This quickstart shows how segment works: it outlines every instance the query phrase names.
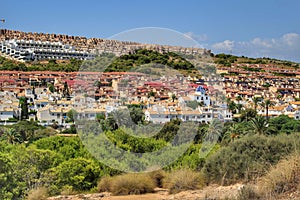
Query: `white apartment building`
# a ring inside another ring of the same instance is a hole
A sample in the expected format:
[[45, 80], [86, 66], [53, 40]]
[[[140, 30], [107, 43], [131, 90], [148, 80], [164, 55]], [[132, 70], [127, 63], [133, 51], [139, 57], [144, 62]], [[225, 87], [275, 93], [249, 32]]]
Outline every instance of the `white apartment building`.
[[84, 51], [78, 51], [73, 47], [69, 45], [65, 45], [60, 42], [55, 42], [27, 40], [18, 40], [12, 39], [14, 40], [6, 40], [0, 42], [0, 51], [5, 54], [9, 56], [18, 60], [28, 61], [39, 60], [57, 59], [58, 60], [67, 60], [72, 58], [82, 60], [94, 59], [94, 55]]

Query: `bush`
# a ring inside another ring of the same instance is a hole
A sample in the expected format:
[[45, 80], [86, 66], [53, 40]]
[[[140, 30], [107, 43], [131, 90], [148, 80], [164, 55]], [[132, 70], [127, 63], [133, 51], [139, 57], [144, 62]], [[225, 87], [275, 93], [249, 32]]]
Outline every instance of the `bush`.
[[186, 169], [175, 171], [174, 171], [168, 174], [163, 183], [164, 188], [167, 188], [171, 194], [181, 192], [179, 191], [192, 190], [201, 189], [205, 184], [205, 180], [201, 173]]
[[226, 147], [222, 147], [218, 152], [207, 159], [203, 169], [204, 173], [210, 182], [226, 185], [233, 184], [241, 181], [246, 182], [254, 180], [257, 178], [262, 176], [266, 173], [270, 166], [275, 165], [282, 158], [295, 151], [299, 151], [299, 147], [295, 145], [300, 142], [299, 134], [295, 134], [291, 135], [280, 135], [275, 137], [257, 136], [259, 135], [247, 136], [230, 144]]
[[106, 176], [102, 177], [98, 183], [97, 190], [99, 192], [107, 192], [111, 191], [111, 186], [113, 178], [109, 176]]
[[28, 195], [27, 200], [46, 200], [48, 197], [48, 192], [46, 188], [44, 187], [40, 187], [33, 189], [29, 191]]
[[141, 194], [153, 192], [154, 192], [155, 184], [154, 182], [149, 175], [145, 174], [123, 174], [125, 175], [120, 175], [113, 178], [111, 184], [111, 192], [115, 195], [122, 195]]
[[161, 188], [163, 185], [163, 180], [166, 176], [166, 173], [162, 170], [155, 170], [157, 171], [153, 171], [149, 173], [149, 175], [152, 179], [155, 182], [156, 186]]
[[300, 157], [298, 153], [297, 155], [293, 155], [289, 156], [285, 159], [282, 159], [276, 166], [272, 167], [268, 174], [267, 174], [262, 178], [261, 179], [258, 184], [261, 191], [264, 195], [269, 196], [269, 195], [274, 196], [274, 195], [283, 193], [288, 192], [293, 192], [300, 189]]
[[258, 200], [260, 199], [260, 195], [257, 192], [252, 186], [248, 185], [247, 185], [243, 187], [239, 190], [236, 200]]
[[76, 193], [73, 188], [72, 186], [66, 185], [62, 187], [60, 194], [63, 195], [72, 195], [76, 194]]

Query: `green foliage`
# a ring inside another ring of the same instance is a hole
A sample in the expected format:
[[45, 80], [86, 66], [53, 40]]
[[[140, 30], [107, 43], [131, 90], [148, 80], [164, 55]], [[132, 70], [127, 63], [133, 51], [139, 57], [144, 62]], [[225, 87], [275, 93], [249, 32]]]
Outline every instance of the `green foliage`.
[[215, 62], [218, 64], [226, 66], [231, 66], [231, 64], [235, 62], [236, 60], [237, 62], [237, 56], [229, 55], [225, 54], [221, 53], [223, 54], [219, 54], [215, 55], [215, 58], [217, 58]]
[[241, 111], [241, 113], [240, 120], [243, 121], [249, 121], [256, 117], [257, 113], [257, 111], [255, 109], [247, 108], [246, 109]]
[[223, 147], [215, 154], [208, 158], [203, 169], [204, 172], [210, 180], [211, 182], [215, 182], [221, 184], [228, 184], [235, 183], [239, 181], [247, 181], [252, 180], [264, 174], [270, 165], [274, 165], [283, 157], [295, 151], [299, 151], [299, 146], [294, 145], [300, 143], [300, 138], [298, 133], [290, 136], [286, 135], [281, 135], [274, 137], [268, 137], [260, 135], [247, 136], [232, 143], [225, 147]]
[[71, 110], [67, 112], [67, 117], [66, 122], [68, 123], [69, 122], [73, 122], [73, 124], [75, 120], [78, 113], [73, 109], [71, 109]]
[[85, 191], [89, 190], [97, 185], [97, 181], [101, 176], [101, 169], [99, 165], [94, 161], [89, 159], [81, 158], [73, 158], [71, 159], [63, 162], [59, 165], [56, 167], [46, 172], [50, 174], [53, 178], [54, 176], [54, 184], [58, 186], [58, 187], [62, 187], [66, 185], [71, 186], [74, 190], [81, 191]]
[[169, 122], [165, 123], [163, 127], [158, 134], [156, 134], [155, 138], [158, 139], [162, 139], [168, 142], [170, 142], [173, 138], [174, 140], [175, 135], [176, 135], [180, 125], [181, 121], [178, 119], [174, 119]]
[[254, 133], [262, 135], [267, 133], [268, 129], [268, 123], [265, 117], [261, 116], [257, 116], [251, 120], [250, 126], [254, 132]]
[[132, 120], [135, 124], [143, 123], [144, 121], [144, 114], [143, 110], [139, 107], [131, 107], [129, 108], [130, 116]]
[[53, 84], [51, 82], [49, 85], [48, 83], [48, 88], [51, 93], [54, 93], [55, 92], [55, 88]]
[[77, 130], [75, 125], [73, 124], [69, 127], [71, 128], [68, 128], [62, 131], [61, 133], [64, 134], [77, 134]]
[[14, 174], [12, 167], [12, 161], [9, 155], [5, 153], [0, 152], [0, 199], [8, 200], [17, 198], [19, 196], [19, 192], [17, 187], [16, 189], [16, 181], [15, 183], [13, 172]]
[[188, 101], [186, 104], [186, 106], [191, 108], [194, 109], [195, 109], [200, 105], [199, 102], [198, 103], [195, 99], [194, 101]]
[[157, 140], [153, 138], [134, 137], [133, 134], [134, 133], [128, 134], [128, 130], [116, 129], [118, 130], [112, 131], [114, 132], [109, 131], [105, 133], [112, 143], [121, 148], [127, 151], [135, 152], [138, 153], [142, 153], [155, 151], [160, 149], [166, 145], [166, 142], [163, 140]]
[[64, 71], [69, 72], [74, 71], [78, 71], [83, 61], [74, 59], [71, 59], [68, 61], [60, 63], [56, 62], [56, 60], [49, 60], [47, 64], [41, 63], [37, 63], [33, 62], [26, 65], [23, 63], [18, 62], [14, 61], [1, 57], [0, 58], [0, 70], [22, 71]]
[[[91, 154], [84, 146], [79, 137], [61, 137], [57, 136], [47, 137], [53, 134], [53, 130], [39, 126], [36, 122], [20, 121], [19, 123], [0, 129], [0, 199], [23, 199], [29, 191], [33, 193], [41, 187], [46, 187], [51, 195], [79, 191], [88, 191], [97, 186], [97, 181], [101, 178], [99, 189], [112, 191], [117, 194], [126, 193], [135, 193], [128, 188], [137, 188], [136, 193], [141, 193], [145, 191], [151, 191], [152, 186], [145, 190], [143, 181], [148, 180], [156, 186], [160, 186], [166, 175], [162, 172], [154, 173], [149, 173], [147, 178], [133, 177], [119, 178], [117, 182], [115, 177], [105, 178], [100, 177], [117, 175], [121, 172], [105, 166], [93, 158]], [[163, 154], [159, 161], [166, 170], [172, 171], [184, 168], [203, 171], [208, 181], [223, 184], [229, 184], [244, 181], [250, 181], [265, 174], [269, 167], [274, 165], [281, 159], [293, 152], [299, 152], [300, 134], [296, 133], [299, 129], [299, 122], [286, 116], [270, 119], [266, 125], [266, 118], [254, 117], [254, 110], [249, 110], [245, 115], [244, 119], [239, 122], [227, 122], [222, 128], [220, 123], [213, 122], [209, 125], [205, 124], [200, 124], [193, 144], [188, 144], [187, 149], [179, 158], [174, 158], [175, 162], [171, 164], [167, 161], [172, 155], [176, 155], [177, 149], [167, 155]], [[117, 121], [108, 121], [115, 118], [107, 119], [103, 114], [97, 119], [113, 130], [107, 129], [102, 135], [110, 140], [109, 142], [126, 151], [142, 153], [155, 151], [169, 147], [172, 140], [176, 140], [177, 134], [181, 121], [176, 119], [166, 124], [154, 137], [139, 137], [147, 136], [148, 130], [137, 128], [133, 129], [121, 127], [110, 127], [108, 123], [117, 123]], [[141, 154], [138, 160], [132, 159], [132, 163], [130, 155], [120, 158], [129, 162], [119, 164], [126, 169], [137, 166], [142, 169], [148, 170], [149, 157]], [[106, 153], [104, 145], [100, 145], [100, 134], [86, 134], [87, 140], [84, 144], [91, 147], [96, 144], [96, 148], [88, 149], [94, 153]], [[194, 182], [193, 176], [188, 180], [178, 175], [177, 179], [168, 183], [177, 183], [169, 187], [174, 193], [184, 188], [190, 188], [188, 181]], [[217, 132], [217, 136], [221, 138], [207, 155], [200, 157], [201, 150], [207, 148], [203, 142], [209, 140], [211, 132]], [[130, 115], [136, 127], [144, 123], [140, 113], [140, 106], [131, 106], [126, 115]], [[12, 134], [19, 137], [7, 139], [5, 131], [11, 129]], [[253, 131], [262, 131], [262, 134], [253, 134]], [[254, 123], [262, 121], [262, 127]], [[19, 141], [29, 141], [21, 145]], [[250, 194], [246, 191], [242, 196]], [[201, 185], [205, 179], [200, 179]], [[126, 114], [120, 113], [121, 118]], [[95, 126], [100, 127], [96, 121]], [[132, 179], [138, 179], [138, 183]], [[122, 187], [124, 190], [117, 189]], [[165, 162], [169, 164], [163, 165]]]
[[25, 97], [20, 97], [19, 102], [21, 109], [21, 120], [28, 119], [28, 107], [27, 98]]
[[62, 155], [64, 155], [64, 159], [67, 160], [73, 158], [81, 157], [86, 158], [91, 158], [91, 156], [87, 150], [83, 145], [79, 137], [67, 137], [53, 136], [55, 137], [44, 138], [37, 141], [33, 143], [38, 149], [45, 149], [53, 151], [58, 153]]
[[184, 70], [195, 69], [193, 65], [185, 59], [180, 56], [176, 54], [171, 52], [165, 53], [160, 53], [156, 51], [143, 49], [139, 49], [141, 50], [137, 50], [132, 54], [120, 56], [120, 57], [115, 59], [105, 70], [106, 71], [128, 71], [134, 67], [137, 67], [146, 64], [152, 63], [166, 65], [174, 69], [179, 70]]
[[21, 135], [14, 129], [12, 128], [6, 128], [5, 133], [4, 131], [4, 136], [9, 144], [12, 144], [21, 143], [22, 141]]
[[20, 121], [16, 124], [7, 126], [5, 127], [15, 130], [15, 133], [18, 137], [19, 143], [26, 141], [28, 142], [32, 142], [40, 138], [47, 137], [54, 134], [54, 132], [53, 130], [49, 128], [47, 129], [44, 127], [37, 124], [37, 122], [33, 121]]
[[114, 54], [110, 53], [103, 53], [99, 55], [95, 57], [96, 58], [92, 60], [88, 60], [83, 62], [82, 63], [80, 67], [80, 71], [94, 71], [101, 72], [105, 71], [106, 68], [117, 58]]

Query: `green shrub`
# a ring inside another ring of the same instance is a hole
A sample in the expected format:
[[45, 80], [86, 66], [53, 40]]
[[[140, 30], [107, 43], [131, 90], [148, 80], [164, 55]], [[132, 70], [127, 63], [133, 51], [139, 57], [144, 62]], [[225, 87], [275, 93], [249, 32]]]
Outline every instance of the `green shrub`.
[[205, 184], [205, 180], [202, 174], [188, 169], [181, 169], [183, 170], [174, 171], [168, 174], [166, 178], [164, 179], [163, 186], [169, 190], [169, 193], [177, 193], [181, 191], [201, 189]]
[[141, 194], [153, 192], [154, 192], [155, 184], [154, 182], [149, 175], [145, 174], [140, 174], [134, 173], [136, 174], [126, 174], [117, 176], [113, 178], [111, 185], [111, 192], [115, 195], [122, 195]]
[[300, 139], [299, 134], [295, 134], [291, 135], [280, 135], [275, 137], [257, 136], [259, 135], [248, 136], [236, 141], [225, 147], [223, 147], [215, 154], [208, 158], [204, 166], [203, 171], [210, 183], [211, 182], [223, 185], [233, 184], [241, 181], [246, 182], [253, 180], [265, 174], [269, 167], [276, 164], [282, 158], [295, 151], [299, 151], [299, 146], [295, 145], [300, 143]]

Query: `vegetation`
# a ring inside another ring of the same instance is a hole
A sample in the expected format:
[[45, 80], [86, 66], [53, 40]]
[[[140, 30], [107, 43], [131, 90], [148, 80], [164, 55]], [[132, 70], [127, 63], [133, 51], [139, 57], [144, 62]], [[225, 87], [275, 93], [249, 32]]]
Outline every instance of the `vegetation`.
[[201, 189], [205, 184], [205, 180], [201, 173], [186, 169], [175, 171], [174, 171], [168, 174], [163, 183], [164, 187], [168, 189], [170, 193], [177, 193], [182, 191], [189, 190]]
[[277, 165], [271, 167], [271, 170], [264, 176], [260, 179], [259, 183], [260, 193], [262, 193], [270, 197], [273, 196], [284, 193], [289, 192], [293, 192], [299, 190], [300, 186], [300, 158], [299, 154], [295, 154], [297, 155], [291, 155], [286, 158], [281, 160]]
[[107, 67], [105, 71], [130, 71], [133, 67], [137, 67], [146, 64], [154, 63], [155, 64], [160, 64], [168, 66], [171, 68], [178, 70], [188, 70], [195, 69], [193, 65], [182, 57], [172, 52], [164, 53], [160, 53], [156, 51], [143, 49], [139, 49], [141, 50], [137, 50], [133, 53], [128, 55], [124, 55], [117, 58]]
[[[220, 54], [215, 54], [213, 58], [215, 63], [221, 65], [226, 66], [230, 66], [235, 63], [238, 64], [242, 63], [255, 64], [274, 64], [280, 67], [292, 67], [296, 69], [299, 69], [299, 63], [293, 63], [295, 62], [281, 60], [263, 57], [264, 58], [250, 58], [243, 56], [236, 56], [222, 53]], [[253, 68], [245, 67], [245, 66], [241, 68], [243, 68], [250, 71], [261, 71], [261, 70]]]
[[40, 187], [35, 189], [34, 189], [30, 191], [29, 191], [27, 199], [30, 200], [46, 200], [48, 196], [48, 192], [46, 188], [44, 187]]
[[98, 190], [101, 191], [107, 191], [111, 192], [115, 195], [124, 195], [141, 194], [153, 192], [155, 187], [156, 187], [154, 180], [147, 174], [139, 174], [136, 173], [132, 174], [125, 174], [113, 177], [113, 178], [104, 177], [99, 183], [98, 186]]
[[294, 134], [293, 136], [281, 135], [274, 137], [269, 136], [269, 137], [258, 135], [247, 136], [232, 143], [226, 147], [221, 148], [218, 152], [208, 158], [205, 163], [203, 170], [210, 182], [213, 182], [226, 185], [242, 181], [246, 182], [254, 180], [266, 173], [270, 166], [274, 165], [281, 159], [296, 151], [296, 152], [300, 153], [299, 146], [295, 145], [300, 143], [299, 134]]
[[29, 63], [22, 63], [15, 61], [10, 60], [3, 57], [0, 57], [0, 70], [22, 71], [66, 71], [64, 72], [78, 71], [83, 61], [74, 59], [70, 59], [69, 61], [65, 61], [59, 62], [53, 59], [46, 62], [45, 61], [41, 62], [36, 62], [36, 61]]
[[[125, 174], [119, 175], [121, 172], [104, 165], [101, 161], [95, 159], [83, 144], [79, 137], [67, 137], [55, 136], [55, 130], [39, 126], [35, 122], [21, 121], [14, 125], [0, 127], [0, 199], [37, 199], [42, 199], [48, 195], [69, 194], [80, 192], [101, 191], [109, 191], [116, 195], [127, 194], [139, 194], [153, 191], [154, 187], [166, 187], [172, 194], [183, 190], [200, 188], [207, 184], [216, 183], [225, 185], [237, 183], [249, 183], [258, 179], [265, 193], [281, 193], [295, 190], [298, 183], [297, 174], [299, 169], [293, 163], [298, 163], [300, 137], [299, 132], [300, 122], [283, 115], [276, 118], [270, 118], [268, 122], [266, 118], [257, 116], [254, 109], [249, 109], [242, 112], [239, 120], [222, 124], [214, 122], [210, 125], [200, 124], [193, 142], [187, 149], [176, 161], [160, 170], [142, 174]], [[165, 124], [155, 135], [148, 137], [143, 131], [134, 133], [145, 137], [137, 137], [133, 135], [134, 126], [125, 128], [113, 114], [107, 117], [103, 115], [96, 117], [104, 132], [105, 136], [114, 144], [125, 151], [138, 153], [151, 152], [167, 147], [177, 138], [178, 131], [182, 122], [177, 119]], [[131, 117], [134, 125], [138, 126], [147, 124], [140, 113], [141, 109], [138, 105], [129, 108], [127, 115]], [[206, 156], [200, 157], [198, 153], [207, 147], [205, 143], [216, 136], [217, 142]], [[257, 191], [247, 186], [240, 191], [239, 199], [257, 195]], [[144, 165], [147, 161], [144, 156], [140, 156], [138, 163], [131, 163], [137, 165]], [[67, 116], [71, 122], [76, 113], [70, 112]], [[116, 114], [122, 119], [126, 114], [125, 110]], [[282, 182], [291, 183], [283, 186]], [[285, 170], [286, 174], [277, 172]], [[97, 139], [92, 141], [97, 144]], [[289, 157], [294, 154], [297, 157]], [[212, 136], [213, 131], [216, 135]]]

